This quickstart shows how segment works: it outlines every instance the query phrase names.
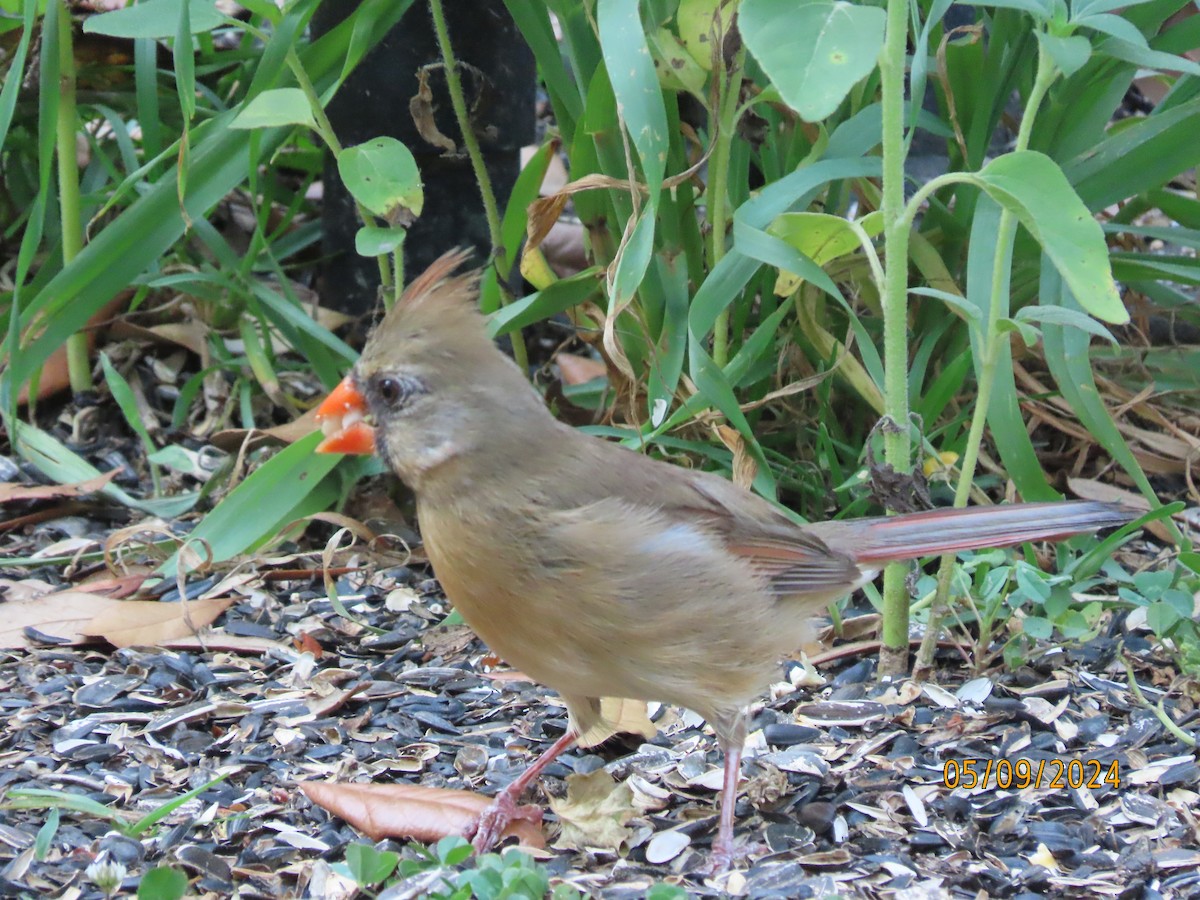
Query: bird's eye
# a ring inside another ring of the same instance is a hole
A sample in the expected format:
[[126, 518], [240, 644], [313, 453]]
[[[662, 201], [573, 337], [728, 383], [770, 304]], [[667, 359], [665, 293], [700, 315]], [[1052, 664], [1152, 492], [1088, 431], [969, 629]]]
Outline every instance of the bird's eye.
[[381, 399], [390, 406], [398, 406], [404, 401], [408, 392], [404, 383], [401, 379], [390, 376], [386, 376], [378, 380], [377, 390]]

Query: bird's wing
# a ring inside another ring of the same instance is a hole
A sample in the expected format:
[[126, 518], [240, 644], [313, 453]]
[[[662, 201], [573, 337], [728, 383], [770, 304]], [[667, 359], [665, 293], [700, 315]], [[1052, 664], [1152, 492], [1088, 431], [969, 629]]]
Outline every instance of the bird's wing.
[[700, 473], [691, 473], [686, 483], [698, 503], [664, 511], [673, 518], [683, 516], [701, 521], [719, 536], [728, 552], [746, 561], [757, 574], [766, 580], [772, 594], [780, 598], [806, 594], [832, 595], [853, 590], [869, 575], [848, 556], [833, 549], [813, 533], [787, 519], [766, 501], [718, 477]]

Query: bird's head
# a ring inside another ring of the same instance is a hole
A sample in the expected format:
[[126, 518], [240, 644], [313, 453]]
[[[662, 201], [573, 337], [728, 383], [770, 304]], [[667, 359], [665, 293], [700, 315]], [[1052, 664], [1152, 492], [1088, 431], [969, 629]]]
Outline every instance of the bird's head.
[[367, 454], [377, 452], [402, 479], [415, 489], [434, 470], [478, 451], [486, 453], [488, 443], [500, 431], [513, 428], [512, 421], [525, 405], [546, 416], [545, 408], [517, 367], [490, 341], [477, 306], [478, 272], [456, 274], [468, 253], [457, 251], [442, 256], [410, 284], [403, 296], [375, 328], [353, 370], [319, 407], [316, 418], [326, 436], [317, 452]]

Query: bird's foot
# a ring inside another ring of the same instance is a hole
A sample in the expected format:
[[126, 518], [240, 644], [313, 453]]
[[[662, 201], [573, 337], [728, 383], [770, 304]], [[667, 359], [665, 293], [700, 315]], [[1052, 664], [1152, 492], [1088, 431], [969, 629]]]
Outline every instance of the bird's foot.
[[723, 875], [729, 872], [737, 861], [752, 856], [769, 852], [768, 845], [756, 842], [744, 843], [735, 848], [732, 840], [724, 841], [719, 836], [713, 842], [710, 859], [707, 866], [702, 870], [704, 874], [711, 877]]
[[501, 791], [490, 806], [485, 809], [467, 835], [471, 840], [476, 853], [487, 852], [499, 843], [510, 823], [516, 820], [524, 819], [540, 825], [542, 818], [542, 810], [536, 805], [518, 805], [512, 795], [507, 791]]

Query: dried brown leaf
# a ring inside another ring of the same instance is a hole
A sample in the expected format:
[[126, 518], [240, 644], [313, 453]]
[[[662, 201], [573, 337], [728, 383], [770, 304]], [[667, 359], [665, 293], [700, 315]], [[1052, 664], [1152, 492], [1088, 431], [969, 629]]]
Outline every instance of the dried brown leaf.
[[635, 805], [633, 791], [626, 782], [617, 782], [602, 768], [583, 775], [567, 776], [568, 793], [565, 799], [550, 798], [550, 805], [559, 817], [562, 831], [554, 847], [561, 849], [575, 849], [596, 848], [616, 850], [631, 837], [626, 822], [643, 811]]
[[77, 591], [63, 591], [24, 601], [3, 603], [4, 621], [0, 628], [0, 648], [22, 648], [29, 645], [23, 633], [26, 628], [31, 628], [44, 635], [72, 644], [86, 643], [91, 640], [83, 629], [96, 615], [124, 603], [98, 594]]
[[228, 453], [237, 453], [245, 442], [247, 451], [269, 444], [290, 444], [307, 436], [318, 429], [315, 419], [316, 409], [314, 408], [291, 422], [265, 429], [229, 429], [214, 433], [210, 441], [214, 446]]
[[[433, 788], [416, 785], [336, 783], [309, 781], [300, 784], [301, 791], [314, 803], [345, 820], [375, 841], [390, 837], [432, 842], [448, 836], [465, 833], [491, 803], [491, 798], [468, 791]], [[525, 846], [544, 848], [545, 842], [539, 823], [527, 818], [519, 818], [510, 823], [504, 833], [504, 837], [515, 836]]]
[[63, 485], [28, 485], [20, 483], [0, 482], [0, 504], [18, 501], [41, 500], [81, 497], [92, 494], [100, 490], [115, 478], [121, 469], [117, 469], [84, 481]]
[[212, 598], [203, 600], [169, 603], [157, 601], [118, 601], [93, 617], [79, 629], [82, 634], [103, 638], [116, 647], [143, 646], [159, 646], [166, 641], [193, 636], [196, 630], [210, 624], [234, 602], [233, 598]]
[[577, 385], [584, 384], [595, 379], [607, 376], [607, 368], [603, 362], [590, 358], [568, 353], [558, 353], [555, 358], [561, 374], [563, 383], [569, 385]]

